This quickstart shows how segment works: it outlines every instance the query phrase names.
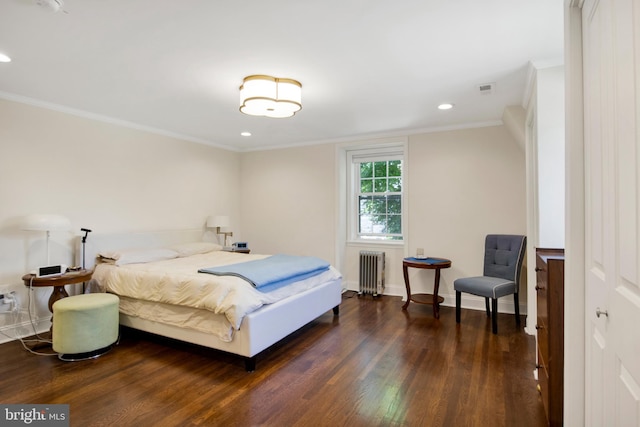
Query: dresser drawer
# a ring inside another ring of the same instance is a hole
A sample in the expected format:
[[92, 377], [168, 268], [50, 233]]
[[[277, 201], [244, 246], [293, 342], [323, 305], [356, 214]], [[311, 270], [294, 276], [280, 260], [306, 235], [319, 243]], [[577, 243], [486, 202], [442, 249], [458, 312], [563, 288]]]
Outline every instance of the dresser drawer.
[[539, 390], [541, 394], [542, 399], [547, 420], [549, 420], [549, 376], [547, 368], [543, 358], [539, 352], [538, 354], [538, 362], [537, 369]]
[[537, 311], [538, 323], [541, 322], [548, 326], [548, 294], [547, 271], [547, 265], [538, 256], [536, 268], [536, 287], [535, 285], [537, 304]]
[[564, 359], [563, 355], [564, 327], [564, 254], [562, 249], [542, 249], [538, 248], [536, 252], [536, 292], [537, 314], [536, 320], [537, 338], [537, 362], [538, 384], [548, 422], [551, 427], [562, 426], [563, 420], [563, 379]]
[[[549, 360], [549, 339], [547, 327], [538, 323], [536, 326], [537, 330], [537, 334], [538, 352], [542, 356], [546, 367], [546, 364]], [[540, 360], [538, 363], [541, 364]]]

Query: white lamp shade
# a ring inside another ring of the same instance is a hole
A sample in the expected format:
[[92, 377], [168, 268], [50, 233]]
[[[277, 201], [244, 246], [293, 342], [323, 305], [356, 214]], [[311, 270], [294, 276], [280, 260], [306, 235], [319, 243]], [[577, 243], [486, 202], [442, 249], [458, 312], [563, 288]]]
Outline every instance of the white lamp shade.
[[71, 228], [70, 220], [64, 216], [49, 214], [35, 214], [24, 217], [22, 228], [24, 230], [47, 231], [65, 231]]
[[207, 227], [210, 228], [221, 227], [225, 227], [229, 226], [229, 217], [227, 216], [221, 215], [217, 215], [215, 216], [209, 216], [207, 219]]

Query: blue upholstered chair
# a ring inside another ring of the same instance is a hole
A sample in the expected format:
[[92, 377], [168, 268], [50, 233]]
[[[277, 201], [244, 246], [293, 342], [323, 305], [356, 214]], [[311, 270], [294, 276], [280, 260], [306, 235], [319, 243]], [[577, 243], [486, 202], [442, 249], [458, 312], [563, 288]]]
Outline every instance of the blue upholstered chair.
[[[461, 278], [454, 281], [454, 288], [456, 292], [456, 322], [460, 323], [461, 296], [462, 292], [484, 297], [487, 315], [492, 318], [492, 333], [497, 334], [497, 299], [503, 296], [513, 294], [515, 307], [516, 325], [520, 324], [518, 291], [519, 293], [520, 275], [526, 248], [526, 236], [514, 235], [487, 235], [485, 241], [484, 268], [483, 276]], [[491, 298], [491, 311], [489, 304]]]

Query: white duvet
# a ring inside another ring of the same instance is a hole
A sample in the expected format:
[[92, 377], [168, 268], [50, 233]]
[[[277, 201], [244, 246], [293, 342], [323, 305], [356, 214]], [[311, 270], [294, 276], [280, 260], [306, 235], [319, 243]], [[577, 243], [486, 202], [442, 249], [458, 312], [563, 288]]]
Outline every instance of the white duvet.
[[278, 289], [272, 292], [264, 293], [257, 290], [245, 280], [231, 276], [218, 276], [198, 272], [199, 268], [213, 267], [266, 258], [268, 255], [241, 254], [223, 251], [216, 251], [207, 253], [154, 262], [120, 265], [103, 263], [96, 266], [93, 277], [106, 291], [125, 297], [208, 310], [225, 316], [235, 330], [239, 330], [243, 317], [265, 304], [272, 303], [334, 279], [340, 278], [340, 274], [332, 267], [323, 273]]

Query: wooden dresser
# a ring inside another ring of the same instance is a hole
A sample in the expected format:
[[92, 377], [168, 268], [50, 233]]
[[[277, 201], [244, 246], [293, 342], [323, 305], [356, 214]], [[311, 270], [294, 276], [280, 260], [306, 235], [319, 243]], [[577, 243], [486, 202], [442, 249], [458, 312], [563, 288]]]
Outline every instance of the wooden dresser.
[[538, 362], [537, 366], [539, 387], [548, 421], [550, 426], [561, 426], [563, 422], [563, 398], [564, 332], [564, 250], [537, 248], [536, 253], [536, 263], [537, 325], [536, 323], [538, 350], [537, 356]]

